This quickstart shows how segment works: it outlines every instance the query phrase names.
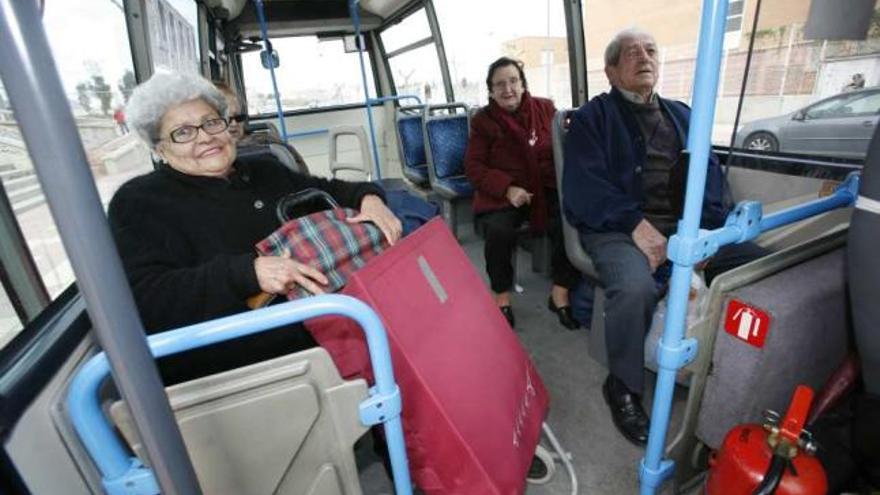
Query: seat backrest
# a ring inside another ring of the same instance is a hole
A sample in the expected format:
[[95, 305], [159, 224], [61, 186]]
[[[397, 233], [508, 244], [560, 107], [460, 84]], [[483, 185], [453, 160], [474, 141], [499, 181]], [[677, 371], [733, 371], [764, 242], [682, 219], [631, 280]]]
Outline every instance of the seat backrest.
[[[357, 126], [343, 125], [329, 128], [329, 169], [334, 179], [339, 171], [347, 171], [362, 174], [367, 181], [371, 180], [372, 174], [372, 169], [366, 134], [362, 126]], [[359, 154], [359, 162], [352, 162], [340, 161], [339, 139], [344, 136], [350, 136], [356, 138]]]
[[424, 136], [429, 173], [432, 183], [439, 179], [444, 179], [464, 175], [464, 158], [467, 146], [469, 129], [469, 119], [466, 105], [462, 103], [452, 103], [440, 105], [432, 105], [427, 107], [424, 123]]
[[244, 131], [245, 135], [260, 134], [266, 134], [273, 138], [277, 141], [281, 142], [281, 137], [277, 127], [272, 121], [258, 122], [253, 122], [247, 121], [244, 126]]
[[[367, 386], [364, 380], [342, 381], [326, 349], [316, 348], [172, 386], [167, 389], [169, 400], [204, 494], [286, 494], [337, 495], [361, 493], [353, 452], [354, 442], [368, 429], [359, 422], [358, 404], [367, 397]], [[110, 407], [112, 419], [142, 462], [149, 463], [126, 403], [119, 401]]]
[[411, 168], [427, 164], [423, 126], [424, 119], [423, 115], [424, 109], [423, 105], [418, 106], [400, 107], [396, 113], [396, 129], [402, 166], [405, 168]]
[[568, 257], [572, 264], [595, 284], [600, 284], [599, 276], [591, 260], [582, 247], [577, 230], [568, 222], [564, 212], [564, 202], [562, 182], [564, 177], [564, 145], [568, 130], [568, 122], [575, 109], [558, 110], [554, 117], [552, 128], [552, 136], [553, 152], [560, 208], [562, 209], [562, 225], [565, 249]]
[[237, 153], [240, 160], [245, 161], [272, 158], [276, 159], [285, 166], [294, 172], [306, 175], [309, 175], [309, 171], [304, 160], [300, 154], [291, 146], [275, 142], [263, 142], [255, 141], [248, 139], [239, 144]]

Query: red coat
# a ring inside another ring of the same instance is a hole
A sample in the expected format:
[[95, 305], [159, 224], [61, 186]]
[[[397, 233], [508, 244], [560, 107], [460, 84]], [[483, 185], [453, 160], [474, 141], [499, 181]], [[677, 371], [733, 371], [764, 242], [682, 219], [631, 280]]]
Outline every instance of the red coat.
[[[502, 209], [512, 207], [504, 195], [509, 185], [515, 185], [523, 188], [532, 194], [539, 185], [530, 183], [528, 169], [530, 161], [523, 149], [524, 145], [493, 117], [491, 107], [499, 111], [504, 111], [491, 100], [489, 105], [480, 109], [471, 119], [471, 129], [465, 159], [465, 173], [475, 189], [473, 207], [475, 213]], [[521, 108], [531, 100], [531, 107], [535, 113], [535, 118], [530, 120], [536, 123], [535, 133], [536, 141], [534, 147], [537, 165], [540, 171], [540, 180], [544, 189], [556, 190], [556, 182], [552, 151], [551, 125], [556, 110], [552, 101], [544, 98], [532, 97], [524, 93]], [[512, 115], [526, 127], [518, 111]]]

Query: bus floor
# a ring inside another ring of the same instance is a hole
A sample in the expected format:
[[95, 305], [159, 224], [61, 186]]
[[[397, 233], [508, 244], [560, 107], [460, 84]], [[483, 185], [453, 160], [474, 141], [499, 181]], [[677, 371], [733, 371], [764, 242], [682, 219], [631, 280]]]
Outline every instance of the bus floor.
[[[517, 323], [516, 334], [533, 359], [550, 394], [550, 409], [548, 422], [563, 447], [572, 454], [581, 494], [610, 495], [638, 493], [638, 464], [645, 450], [629, 443], [614, 427], [609, 410], [602, 396], [601, 388], [608, 371], [588, 355], [588, 329], [571, 331], [562, 326], [546, 306], [550, 285], [547, 275], [532, 272], [530, 254], [521, 251], [517, 257], [517, 282], [524, 290], [512, 297]], [[359, 460], [364, 495], [392, 494], [391, 485], [377, 457]], [[483, 257], [483, 241], [475, 235], [469, 224], [458, 228], [461, 245], [488, 286]], [[571, 493], [569, 477], [561, 463], [557, 463], [555, 476], [545, 485], [527, 485], [527, 495], [567, 495]], [[674, 431], [682, 417], [687, 390], [678, 386], [669, 430]], [[650, 414], [655, 375], [648, 371], [645, 407]], [[549, 450], [549, 443], [541, 441]]]

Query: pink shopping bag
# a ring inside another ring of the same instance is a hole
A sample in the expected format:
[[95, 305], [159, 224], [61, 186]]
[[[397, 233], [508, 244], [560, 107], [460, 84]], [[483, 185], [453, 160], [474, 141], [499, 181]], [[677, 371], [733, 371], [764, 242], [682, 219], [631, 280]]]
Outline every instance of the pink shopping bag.
[[[464, 495], [523, 494], [525, 479], [548, 408], [548, 394], [536, 369], [494, 303], [488, 289], [442, 220], [436, 218], [370, 261], [351, 275], [342, 293], [359, 298], [376, 310], [387, 329], [395, 374], [403, 399], [403, 423], [413, 481], [427, 494]], [[352, 322], [339, 318], [321, 318], [306, 324], [318, 342], [330, 352], [343, 376], [372, 378], [362, 333]]]

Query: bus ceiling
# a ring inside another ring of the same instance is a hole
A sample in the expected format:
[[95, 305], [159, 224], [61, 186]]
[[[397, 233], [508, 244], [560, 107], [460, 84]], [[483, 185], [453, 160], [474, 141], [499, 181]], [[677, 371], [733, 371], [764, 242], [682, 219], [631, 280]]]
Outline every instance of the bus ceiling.
[[[270, 37], [280, 37], [315, 34], [329, 32], [354, 32], [348, 8], [348, 0], [266, 0], [263, 5]], [[203, 0], [206, 6], [211, 9], [215, 17], [228, 20], [244, 38], [259, 38], [260, 28], [254, 8], [248, 5], [246, 0]], [[366, 32], [380, 27], [385, 20], [417, 3], [412, 0], [361, 0], [361, 29]]]

